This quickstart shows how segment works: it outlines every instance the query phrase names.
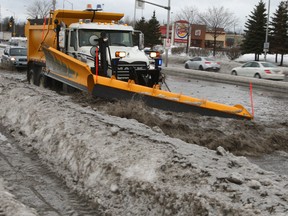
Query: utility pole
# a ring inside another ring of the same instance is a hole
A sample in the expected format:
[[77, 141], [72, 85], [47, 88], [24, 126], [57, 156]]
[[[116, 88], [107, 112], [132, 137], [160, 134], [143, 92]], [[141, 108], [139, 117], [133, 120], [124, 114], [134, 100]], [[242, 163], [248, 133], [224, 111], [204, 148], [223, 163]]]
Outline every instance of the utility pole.
[[0, 32], [2, 32], [2, 17], [1, 8], [1, 4], [0, 6]]
[[187, 36], [186, 51], [187, 56], [189, 52], [190, 42], [191, 39], [190, 38], [191, 27], [190, 26], [190, 19], [188, 22]]
[[269, 20], [270, 12], [270, 0], [268, 0], [268, 14], [267, 18], [266, 31], [265, 39], [264, 48], [264, 59], [266, 62], [267, 57], [267, 53], [269, 50], [268, 35]]

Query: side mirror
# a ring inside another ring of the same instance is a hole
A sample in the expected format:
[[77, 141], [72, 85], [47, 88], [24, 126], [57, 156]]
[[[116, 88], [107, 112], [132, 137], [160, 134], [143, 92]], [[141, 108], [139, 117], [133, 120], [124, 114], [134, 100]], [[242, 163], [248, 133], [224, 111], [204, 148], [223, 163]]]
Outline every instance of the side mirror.
[[63, 28], [62, 27], [59, 33], [59, 47], [63, 49], [65, 48], [66, 40], [66, 30]]

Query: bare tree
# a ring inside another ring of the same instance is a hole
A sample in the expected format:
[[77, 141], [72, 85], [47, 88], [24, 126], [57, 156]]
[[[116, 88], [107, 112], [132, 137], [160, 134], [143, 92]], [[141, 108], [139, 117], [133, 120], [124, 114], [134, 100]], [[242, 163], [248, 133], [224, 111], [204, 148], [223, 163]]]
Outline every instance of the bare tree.
[[[54, 1], [41, 0], [35, 0], [29, 7], [28, 5], [27, 12], [28, 18], [43, 18], [48, 16], [50, 11], [51, 10], [52, 10], [54, 5]], [[56, 4], [56, 1], [55, 2]]]
[[218, 8], [216, 7], [209, 8], [208, 11], [201, 14], [199, 14], [199, 18], [202, 23], [206, 25], [208, 32], [212, 35], [214, 40], [213, 49], [213, 56], [215, 56], [216, 50], [216, 42], [217, 37], [223, 33], [223, 31], [227, 30], [233, 26], [237, 23], [237, 19], [232, 12], [230, 12], [227, 8], [226, 10], [223, 6]]
[[185, 20], [189, 22], [190, 23], [195, 23], [198, 21], [196, 20], [198, 17], [198, 13], [199, 13], [197, 8], [192, 6], [188, 7], [182, 8], [180, 12], [176, 13], [175, 17], [179, 20]]
[[132, 19], [128, 16], [123, 16], [125, 17], [121, 19], [121, 23], [128, 24], [126, 25], [133, 26], [133, 20], [130, 20]]

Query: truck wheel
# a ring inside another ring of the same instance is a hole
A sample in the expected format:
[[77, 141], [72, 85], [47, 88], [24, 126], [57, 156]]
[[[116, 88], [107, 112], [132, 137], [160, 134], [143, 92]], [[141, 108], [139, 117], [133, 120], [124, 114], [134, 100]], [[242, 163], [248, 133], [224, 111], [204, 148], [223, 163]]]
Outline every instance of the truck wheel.
[[40, 78], [42, 68], [43, 67], [39, 66], [32, 65], [28, 70], [27, 74], [27, 78], [28, 82], [33, 84], [39, 86]]

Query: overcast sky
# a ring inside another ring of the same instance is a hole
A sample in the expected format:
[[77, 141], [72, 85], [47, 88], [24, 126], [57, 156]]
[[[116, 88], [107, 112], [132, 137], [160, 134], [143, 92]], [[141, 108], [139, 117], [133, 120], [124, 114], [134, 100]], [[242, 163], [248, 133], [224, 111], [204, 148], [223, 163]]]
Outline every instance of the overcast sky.
[[[199, 1], [191, 0], [170, 0], [171, 4], [171, 18], [183, 9], [188, 7], [192, 7], [197, 8], [200, 12], [204, 12], [208, 8], [213, 6], [218, 7], [222, 6], [226, 8], [236, 16], [239, 20], [239, 28], [245, 29], [243, 26], [247, 18], [244, 18], [252, 13], [251, 12], [259, 2], [261, 0], [197, 0]], [[127, 16], [132, 20], [134, 19], [134, 12], [135, 0], [64, 0], [57, 0], [57, 4], [56, 8], [63, 9], [63, 2], [65, 9], [75, 9], [85, 9], [87, 4], [90, 3], [95, 5], [98, 4], [104, 4], [104, 11], [115, 12], [119, 12], [123, 13]], [[31, 0], [0, 0], [1, 10], [1, 15], [2, 19], [8, 16], [13, 16], [14, 12], [17, 20], [25, 20], [27, 16], [26, 9], [29, 6], [35, 1]], [[150, 5], [146, 3], [144, 10], [138, 9], [136, 11], [136, 19], [138, 19], [142, 16], [144, 16], [146, 20], [149, 20], [153, 14], [154, 9], [156, 12], [156, 16], [158, 20], [161, 24], [166, 23], [167, 17], [167, 10], [162, 8]], [[272, 16], [281, 1], [282, 0], [271, 0], [270, 7], [270, 17]], [[152, 2], [159, 5], [168, 6], [168, 0], [147, 0], [148, 2]], [[264, 3], [268, 5], [269, 0], [263, 0]]]

